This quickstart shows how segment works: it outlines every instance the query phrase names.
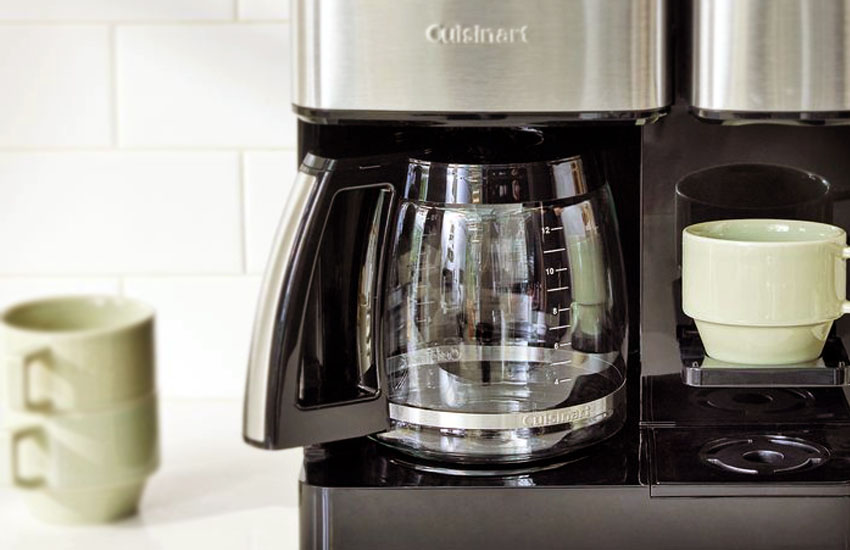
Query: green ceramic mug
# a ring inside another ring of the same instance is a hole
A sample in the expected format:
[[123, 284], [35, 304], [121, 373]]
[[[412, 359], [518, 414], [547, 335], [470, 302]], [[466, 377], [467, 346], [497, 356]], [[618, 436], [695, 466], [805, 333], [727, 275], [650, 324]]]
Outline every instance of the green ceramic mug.
[[7, 407], [12, 410], [36, 412], [88, 411], [108, 407], [151, 394], [155, 391], [154, 362], [154, 313], [151, 307], [139, 302], [119, 297], [99, 296], [49, 298], [28, 302], [11, 307], [0, 315], [0, 350], [4, 357], [3, 369]]
[[684, 312], [694, 319], [708, 355], [720, 361], [756, 365], [783, 365], [809, 362], [819, 358], [833, 321], [850, 311], [850, 303], [846, 299], [846, 261], [850, 256], [845, 230], [831, 225], [805, 221], [758, 219], [742, 219], [705, 222], [687, 227], [683, 232], [682, 282]]
[[135, 513], [148, 477], [157, 469], [159, 462], [157, 403], [155, 394], [104, 410], [94, 412], [41, 414], [21, 413], [7, 413], [6, 428], [0, 432], [0, 480], [22, 490], [30, 509], [36, 516], [49, 521], [68, 523], [111, 521]]
[[46, 520], [65, 522], [97, 522], [113, 520], [135, 512], [148, 476], [156, 469], [159, 460], [154, 363], [154, 311], [147, 305], [120, 297], [100, 296], [44, 298], [14, 306], [0, 314], [0, 377], [4, 427], [0, 435], [0, 477], [23, 491], [32, 513]]

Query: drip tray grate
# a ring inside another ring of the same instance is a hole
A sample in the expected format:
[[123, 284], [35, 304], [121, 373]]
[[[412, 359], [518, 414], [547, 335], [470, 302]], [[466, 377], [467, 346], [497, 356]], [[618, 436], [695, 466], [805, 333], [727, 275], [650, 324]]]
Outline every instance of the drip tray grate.
[[825, 447], [802, 439], [778, 435], [760, 435], [749, 437], [716, 439], [706, 444], [700, 451], [701, 460], [717, 468], [734, 473], [764, 476], [804, 471], [818, 467], [829, 459], [829, 452]]

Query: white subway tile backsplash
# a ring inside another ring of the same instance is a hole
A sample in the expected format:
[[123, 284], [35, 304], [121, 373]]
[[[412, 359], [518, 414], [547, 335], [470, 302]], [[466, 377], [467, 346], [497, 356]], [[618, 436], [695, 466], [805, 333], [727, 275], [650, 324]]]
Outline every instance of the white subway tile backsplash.
[[149, 302], [157, 311], [158, 384], [161, 393], [168, 397], [205, 398], [241, 398], [244, 391], [247, 360], [254, 313], [260, 282], [259, 277], [163, 277], [159, 278], [129, 278], [125, 280], [125, 295]]
[[7, 205], [0, 216], [0, 274], [66, 274], [239, 273], [242, 266], [238, 156], [234, 153], [79, 153], [0, 153], [0, 204]]
[[0, 0], [0, 19], [11, 20], [121, 20], [144, 19], [173, 20], [228, 19], [233, 16], [233, 0], [7, 0]]
[[292, 147], [295, 142], [295, 119], [290, 106], [289, 24], [250, 24], [252, 25], [122, 26], [117, 29], [116, 44], [119, 143], [124, 146], [159, 147]]
[[290, 105], [289, 0], [0, 0], [0, 309], [17, 302], [47, 296], [77, 294], [123, 294], [149, 302], [157, 309], [159, 386], [164, 396], [242, 399], [248, 350], [260, 278], [295, 172], [296, 120]]
[[115, 295], [120, 293], [120, 281], [116, 278], [89, 277], [85, 278], [63, 277], [0, 277], [0, 310], [16, 303], [44, 297], [68, 295], [89, 295], [93, 294], [104, 295]]
[[295, 151], [283, 152], [250, 152], [245, 154], [244, 165], [245, 205], [246, 217], [246, 249], [247, 269], [249, 273], [263, 273], [276, 230], [286, 201], [297, 171], [297, 160]]
[[[103, 146], [111, 143], [111, 120], [109, 30], [104, 26], [58, 26], [0, 25], [0, 139], [0, 147], [27, 147]], [[28, 2], [16, 2], [24, 6]]]
[[238, 0], [239, 19], [253, 20], [266, 19], [288, 19], [290, 10], [290, 0]]

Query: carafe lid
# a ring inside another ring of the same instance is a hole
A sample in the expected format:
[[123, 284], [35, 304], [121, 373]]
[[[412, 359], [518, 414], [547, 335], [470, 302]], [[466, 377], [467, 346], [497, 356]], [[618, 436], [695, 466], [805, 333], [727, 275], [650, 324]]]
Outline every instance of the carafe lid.
[[542, 131], [524, 128], [520, 129], [479, 131], [468, 129], [456, 132], [445, 132], [437, 143], [409, 161], [404, 195], [406, 199], [449, 204], [499, 204], [554, 200], [581, 196], [601, 186], [604, 181], [595, 168], [595, 156], [590, 152], [578, 153], [576, 147], [565, 147], [565, 143], [545, 139]]

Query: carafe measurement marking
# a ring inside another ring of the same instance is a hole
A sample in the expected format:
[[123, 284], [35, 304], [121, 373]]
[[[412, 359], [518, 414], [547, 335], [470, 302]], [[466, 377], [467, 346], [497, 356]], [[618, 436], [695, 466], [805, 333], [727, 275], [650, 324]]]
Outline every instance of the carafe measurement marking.
[[[540, 221], [543, 244], [542, 248], [546, 289], [546, 294], [551, 301], [546, 307], [546, 312], [553, 316], [552, 323], [546, 330], [558, 340], [570, 338], [571, 321], [561, 315], [570, 312], [571, 306], [563, 307], [564, 302], [568, 304], [571, 299], [569, 295], [570, 286], [567, 252], [565, 227], [558, 223], [562, 221], [558, 212], [548, 211], [545, 207], [540, 206]], [[571, 343], [554, 341], [554, 349], [569, 347]], [[554, 215], [553, 224], [547, 226], [546, 221], [547, 215]], [[569, 360], [551, 363], [554, 365], [566, 365], [571, 364]]]

